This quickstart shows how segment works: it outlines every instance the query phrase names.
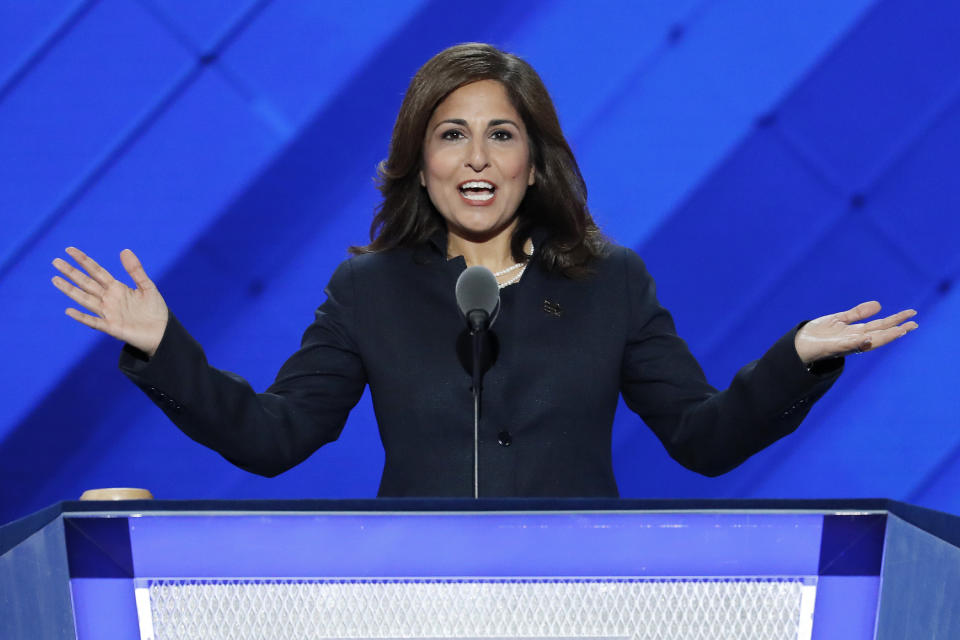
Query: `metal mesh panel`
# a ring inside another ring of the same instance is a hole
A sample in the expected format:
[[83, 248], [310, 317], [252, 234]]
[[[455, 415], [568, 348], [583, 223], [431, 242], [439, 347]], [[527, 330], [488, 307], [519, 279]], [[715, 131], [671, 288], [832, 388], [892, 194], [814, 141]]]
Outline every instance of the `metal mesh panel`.
[[140, 613], [153, 619], [143, 625], [145, 639], [152, 635], [155, 640], [366, 638], [521, 638], [628, 637], [638, 639], [696, 639], [735, 638], [796, 640], [801, 617], [802, 579], [667, 579], [365, 580], [284, 581], [280, 580], [149, 580], [149, 610]]

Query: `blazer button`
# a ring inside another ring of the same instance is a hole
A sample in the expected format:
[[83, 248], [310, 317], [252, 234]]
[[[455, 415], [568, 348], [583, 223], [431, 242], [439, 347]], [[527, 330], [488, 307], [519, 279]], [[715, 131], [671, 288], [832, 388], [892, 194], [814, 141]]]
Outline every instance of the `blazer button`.
[[499, 432], [497, 436], [499, 445], [505, 447], [509, 447], [512, 443], [512, 435], [506, 430]]

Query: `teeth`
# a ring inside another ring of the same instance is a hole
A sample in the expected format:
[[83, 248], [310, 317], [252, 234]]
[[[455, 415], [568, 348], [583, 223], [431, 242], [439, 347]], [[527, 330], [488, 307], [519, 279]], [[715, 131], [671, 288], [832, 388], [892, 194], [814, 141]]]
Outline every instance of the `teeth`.
[[461, 191], [468, 189], [487, 189], [492, 190], [495, 188], [493, 184], [489, 182], [485, 181], [471, 181], [463, 184], [459, 187]]
[[484, 191], [482, 192], [462, 192], [463, 197], [469, 200], [474, 201], [486, 201], [492, 199], [494, 195], [493, 191]]

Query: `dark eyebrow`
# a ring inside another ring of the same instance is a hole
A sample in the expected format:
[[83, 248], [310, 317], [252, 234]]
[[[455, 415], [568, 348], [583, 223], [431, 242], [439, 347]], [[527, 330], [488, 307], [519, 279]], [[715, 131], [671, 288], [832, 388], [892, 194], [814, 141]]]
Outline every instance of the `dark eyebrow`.
[[437, 123], [434, 128], [436, 128], [443, 124], [448, 123], [466, 127], [468, 123], [462, 119], [447, 119]]
[[[494, 127], [506, 124], [512, 125], [519, 130], [520, 128], [517, 123], [509, 119], [494, 119], [488, 122], [488, 127]], [[462, 119], [446, 119], [436, 124], [434, 128], [435, 129], [443, 124], [452, 124], [460, 126], [467, 127], [468, 125], [466, 121]]]

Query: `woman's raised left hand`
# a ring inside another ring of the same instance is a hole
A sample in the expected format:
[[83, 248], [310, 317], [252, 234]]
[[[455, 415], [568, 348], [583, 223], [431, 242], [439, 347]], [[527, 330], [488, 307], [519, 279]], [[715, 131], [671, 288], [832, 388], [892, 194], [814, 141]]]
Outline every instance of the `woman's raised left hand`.
[[807, 323], [796, 333], [795, 344], [798, 355], [805, 364], [828, 358], [873, 350], [907, 334], [918, 327], [916, 322], [908, 320], [917, 314], [913, 309], [904, 310], [892, 315], [865, 323], [861, 321], [878, 313], [882, 307], [878, 301], [868, 301], [860, 304], [850, 310], [821, 317]]

